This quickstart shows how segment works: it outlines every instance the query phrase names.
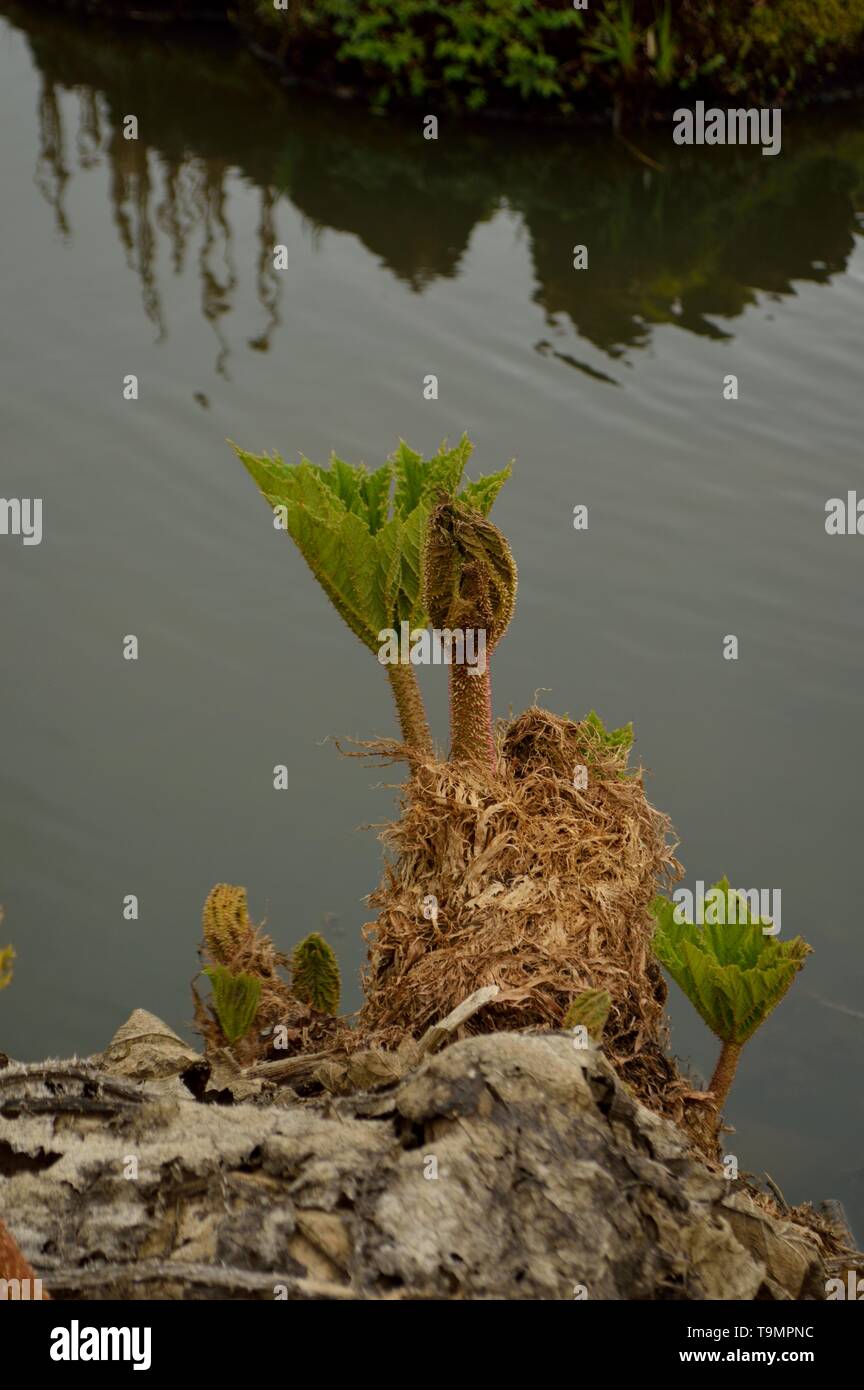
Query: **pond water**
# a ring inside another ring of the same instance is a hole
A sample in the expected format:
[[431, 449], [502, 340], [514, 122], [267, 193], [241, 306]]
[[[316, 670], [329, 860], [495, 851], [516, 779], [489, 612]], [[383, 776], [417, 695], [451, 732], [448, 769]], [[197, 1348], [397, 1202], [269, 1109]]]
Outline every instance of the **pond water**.
[[[729, 1110], [740, 1167], [771, 1174], [791, 1200], [839, 1197], [864, 1237], [864, 957], [860, 903], [864, 538], [825, 534], [826, 500], [863, 487], [861, 329], [864, 300], [864, 125], [850, 109], [784, 121], [783, 151], [676, 149], [667, 130], [636, 136], [630, 146], [599, 133], [442, 124], [438, 142], [422, 140], [420, 120], [387, 121], [279, 87], [255, 63], [208, 36], [159, 38], [37, 18], [0, 2], [0, 190], [2, 194], [3, 496], [43, 498], [43, 544], [0, 538], [4, 675], [0, 697], [0, 897], [17, 954], [15, 982], [0, 998], [0, 1048], [23, 1058], [99, 1049], [133, 1008], [144, 1005], [187, 1034], [201, 905], [214, 881], [242, 883], [283, 950], [312, 930], [325, 930], [341, 956], [347, 1008], [359, 1004], [360, 931], [380, 864], [374, 828], [394, 811], [393, 773], [341, 758], [331, 737], [388, 734], [395, 729], [383, 672], [341, 625], [225, 443], [379, 463], [401, 436], [426, 452], [469, 431], [479, 472], [517, 460], [495, 512], [520, 565], [518, 614], [495, 659], [496, 714], [540, 701], [578, 716], [595, 707], [609, 724], [633, 720], [651, 799], [674, 819], [688, 886], [728, 874], [736, 886], [781, 889], [783, 935], [803, 934], [816, 950], [788, 998], [745, 1052]], [[673, 1048], [699, 1072], [710, 1075], [717, 1046], [674, 985], [670, 991]], [[446, 733], [445, 683], [426, 680], [437, 735]], [[573, 270], [573, 245], [588, 245], [589, 271]], [[139, 637], [139, 661], [121, 659], [126, 634]], [[272, 789], [274, 764], [289, 767], [289, 790]], [[288, 247], [288, 270], [272, 270], [273, 244]], [[122, 378], [139, 376], [139, 400], [123, 400]], [[123, 116], [139, 118], [139, 141], [123, 140]], [[123, 920], [125, 895], [139, 896], [139, 920]], [[423, 399], [425, 374], [439, 376], [439, 399]], [[740, 399], [724, 401], [723, 380], [738, 375]], [[589, 507], [588, 531], [572, 527], [576, 505]], [[722, 657], [727, 635], [739, 637], [738, 661]]]

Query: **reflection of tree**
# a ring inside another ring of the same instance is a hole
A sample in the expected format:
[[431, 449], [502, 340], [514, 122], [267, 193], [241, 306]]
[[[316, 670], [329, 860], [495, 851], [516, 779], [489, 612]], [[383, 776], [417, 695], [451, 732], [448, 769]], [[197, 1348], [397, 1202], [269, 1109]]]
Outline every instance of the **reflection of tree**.
[[65, 166], [62, 123], [56, 85], [47, 78], [43, 78], [38, 105], [38, 115], [40, 139], [35, 175], [37, 185], [54, 211], [58, 229], [65, 238], [68, 234], [69, 228], [63, 204], [63, 198], [69, 174]]
[[[241, 283], [225, 196], [229, 169], [259, 191], [253, 283], [264, 316], [261, 332], [247, 340], [248, 348], [266, 352], [280, 323], [281, 278], [273, 267], [278, 199], [286, 195], [316, 233], [326, 227], [354, 234], [388, 270], [420, 296], [437, 279], [456, 276], [475, 227], [506, 207], [520, 218], [533, 262], [536, 302], [551, 330], [536, 345], [539, 352], [597, 376], [596, 369], [548, 339], [577, 333], [614, 360], [648, 344], [658, 323], [719, 339], [759, 293], [791, 295], [797, 281], [824, 282], [846, 265], [856, 236], [864, 175], [864, 140], [830, 114], [810, 113], [806, 130], [796, 129], [779, 159], [762, 159], [754, 149], [677, 150], [666, 131], [644, 137], [651, 161], [590, 132], [443, 125], [437, 142], [424, 142], [418, 121], [400, 125], [310, 97], [285, 94], [238, 54], [136, 36], [135, 43], [51, 19], [24, 17], [15, 6], [42, 74], [38, 181], [64, 234], [68, 233], [63, 201], [67, 179], [59, 92], [75, 89], [79, 100], [78, 161], [89, 168], [104, 149], [117, 234], [141, 282], [145, 312], [165, 332], [157, 274], [159, 239], [166, 240], [175, 274], [195, 255], [203, 315], [218, 339], [217, 370], [225, 373], [229, 348], [225, 324]], [[122, 114], [135, 111], [141, 139], [122, 139]], [[571, 247], [588, 245], [590, 271], [574, 272]]]
[[274, 213], [276, 200], [274, 190], [267, 185], [260, 189], [260, 214], [257, 232], [259, 250], [256, 281], [257, 296], [267, 315], [264, 329], [259, 336], [248, 340], [248, 345], [256, 351], [265, 351], [269, 349], [272, 333], [280, 322], [278, 307], [281, 290], [281, 284], [273, 263], [273, 248], [278, 242]]
[[[230, 229], [225, 213], [224, 180], [227, 166], [221, 161], [207, 161], [202, 170], [200, 203], [203, 227], [203, 237], [198, 261], [202, 292], [202, 312], [205, 320], [212, 326], [220, 346], [215, 369], [223, 375], [229, 347], [221, 329], [220, 318], [231, 309], [231, 297], [237, 285], [237, 278], [232, 262]], [[220, 280], [213, 263], [221, 240], [225, 275]]]
[[482, 174], [484, 154], [473, 176], [466, 166], [465, 149], [431, 148], [415, 136], [406, 140], [403, 132], [368, 127], [361, 133], [330, 127], [326, 121], [306, 128], [296, 150], [282, 162], [276, 174], [295, 205], [313, 225], [354, 233], [385, 266], [417, 292], [422, 292], [434, 279], [455, 276], [476, 224], [491, 217], [501, 206], [501, 186], [498, 178]]
[[158, 327], [160, 338], [164, 336], [165, 328], [156, 275], [157, 242], [149, 208], [151, 187], [149, 151], [143, 140], [126, 140], [119, 125], [112, 130], [107, 147], [107, 155], [110, 172], [110, 195], [115, 224], [129, 264], [136, 269], [141, 283], [144, 308], [148, 318]]
[[79, 89], [79, 124], [76, 148], [80, 168], [89, 169], [98, 164], [101, 141], [101, 125], [98, 96], [92, 89]]
[[163, 174], [163, 198], [156, 210], [156, 223], [168, 238], [171, 248], [172, 267], [175, 274], [181, 274], [184, 268], [188, 237], [194, 224], [194, 210], [189, 185], [192, 180], [192, 171], [190, 167], [174, 158], [164, 158], [162, 162]]
[[[539, 286], [537, 297], [549, 316], [567, 314], [585, 336], [612, 354], [648, 341], [652, 324], [672, 323], [691, 332], [717, 338], [730, 336], [714, 320], [728, 321], [740, 315], [760, 291], [779, 296], [793, 295], [796, 280], [825, 281], [845, 267], [854, 244], [853, 191], [857, 174], [855, 164], [816, 145], [766, 170], [753, 166], [753, 151], [729, 152], [712, 166], [696, 160], [682, 164], [674, 176], [638, 175], [638, 186], [619, 190], [614, 215], [600, 215], [587, 197], [566, 218], [566, 208], [538, 216], [527, 206]], [[583, 289], [580, 275], [569, 273], [567, 227], [585, 228], [586, 234], [571, 238], [592, 245], [590, 284]], [[851, 158], [864, 162], [864, 142], [859, 142]]]

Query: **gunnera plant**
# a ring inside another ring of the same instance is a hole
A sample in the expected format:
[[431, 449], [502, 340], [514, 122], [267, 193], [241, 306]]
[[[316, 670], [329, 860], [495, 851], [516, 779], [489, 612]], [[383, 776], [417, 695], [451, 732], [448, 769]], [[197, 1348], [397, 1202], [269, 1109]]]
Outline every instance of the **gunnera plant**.
[[[288, 963], [248, 920], [243, 890], [221, 885], [205, 911], [205, 937], [213, 963], [264, 976], [257, 1025], [285, 1010], [285, 993], [306, 1016], [287, 1031], [308, 1049], [311, 1019], [331, 1026], [324, 1048], [399, 1047], [457, 1008], [473, 991], [495, 984], [495, 996], [464, 1024], [468, 1033], [500, 1028], [586, 1027], [639, 1099], [684, 1124], [707, 1153], [715, 1140], [704, 1102], [668, 1056], [663, 962], [687, 992], [724, 1045], [712, 1085], [719, 1105], [725, 1097], [741, 1047], [785, 992], [809, 948], [802, 942], [779, 943], [765, 937], [758, 924], [741, 919], [736, 934], [721, 939], [669, 921], [657, 892], [681, 877], [668, 820], [646, 800], [641, 767], [630, 767], [633, 725], [608, 729], [593, 710], [581, 722], [534, 707], [496, 731], [493, 726], [488, 658], [507, 630], [515, 605], [517, 573], [508, 542], [487, 515], [510, 468], [468, 484], [461, 479], [472, 448], [468, 439], [425, 460], [403, 443], [383, 466], [371, 473], [333, 457], [329, 469], [236, 451], [349, 628], [380, 657], [383, 632], [432, 625], [444, 636], [473, 628], [484, 633], [486, 664], [450, 662], [451, 758], [436, 760], [414, 672], [408, 664], [389, 668], [407, 755], [423, 757], [404, 792], [401, 816], [381, 836], [391, 854], [382, 883], [370, 899], [378, 917], [363, 929], [369, 943], [362, 1007], [353, 1031], [338, 1020], [339, 972], [331, 950], [316, 932], [299, 945]], [[291, 989], [275, 976], [276, 962], [291, 964]], [[368, 745], [392, 757], [392, 744]]]
[[732, 1084], [743, 1047], [785, 995], [812, 948], [800, 937], [781, 942], [773, 933], [772, 924], [750, 914], [746, 897], [731, 888], [725, 876], [705, 896], [716, 910], [707, 912], [704, 926], [687, 920], [682, 907], [659, 895], [653, 904], [656, 927], [653, 944], [658, 958], [723, 1045], [709, 1086], [718, 1110], [723, 1106]]
[[[466, 435], [454, 449], [443, 443], [433, 458], [425, 459], [402, 441], [383, 465], [369, 472], [364, 464], [352, 465], [333, 455], [327, 469], [302, 458], [299, 464], [285, 464], [278, 455], [254, 454], [232, 446], [275, 514], [275, 524], [292, 538], [334, 607], [352, 631], [380, 659], [384, 632], [401, 632], [403, 622], [411, 633], [428, 626], [429, 618], [421, 589], [421, 558], [429, 517], [438, 495], [443, 492], [485, 518], [512, 468], [467, 482], [462, 478], [474, 448]], [[404, 745], [421, 755], [432, 756], [432, 741], [419, 684], [409, 659], [385, 665], [396, 706]]]

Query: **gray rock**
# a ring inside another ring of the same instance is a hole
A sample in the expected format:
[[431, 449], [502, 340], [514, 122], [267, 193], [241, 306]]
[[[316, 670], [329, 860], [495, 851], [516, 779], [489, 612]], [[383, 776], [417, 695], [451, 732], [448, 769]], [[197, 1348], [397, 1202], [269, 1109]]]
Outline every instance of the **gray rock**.
[[472, 1037], [428, 1058], [404, 1079], [383, 1090], [311, 1103], [200, 1104], [181, 1090], [162, 1095], [148, 1083], [109, 1076], [92, 1063], [49, 1063], [0, 1071], [0, 1214], [51, 1292], [63, 1298], [235, 1298], [728, 1299], [823, 1297], [825, 1272], [818, 1242], [807, 1229], [770, 1218], [738, 1189], [691, 1158], [677, 1129], [632, 1100], [601, 1053], [575, 1048], [570, 1036], [504, 1033]]

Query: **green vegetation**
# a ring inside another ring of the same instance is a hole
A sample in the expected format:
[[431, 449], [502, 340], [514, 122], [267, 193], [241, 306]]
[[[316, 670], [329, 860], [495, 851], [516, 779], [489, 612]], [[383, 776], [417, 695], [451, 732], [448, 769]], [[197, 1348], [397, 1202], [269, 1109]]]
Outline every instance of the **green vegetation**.
[[[374, 653], [379, 654], [384, 630], [399, 632], [402, 621], [412, 630], [425, 627], [429, 621], [421, 591], [421, 553], [428, 520], [438, 494], [454, 495], [484, 518], [510, 473], [510, 467], [463, 485], [463, 475], [473, 448], [466, 435], [453, 450], [442, 444], [434, 458], [424, 459], [403, 442], [385, 463], [370, 473], [363, 464], [351, 465], [333, 455], [327, 469], [303, 459], [296, 465], [286, 465], [278, 456], [254, 455], [235, 447], [238, 455], [318, 580], [334, 607], [355, 635]], [[404, 743], [420, 752], [431, 753], [431, 735], [414, 669], [410, 664], [387, 664], [386, 669], [396, 703]]]
[[576, 996], [569, 1007], [563, 1022], [563, 1029], [569, 1030], [581, 1025], [585, 1027], [591, 1040], [596, 1044], [600, 1041], [611, 1010], [611, 998], [607, 990], [589, 989]]
[[0, 989], [5, 988], [11, 982], [12, 976], [12, 963], [15, 955], [13, 947], [9, 946], [4, 948], [0, 948]]
[[607, 730], [601, 717], [592, 709], [584, 720], [583, 727], [590, 743], [596, 747], [602, 760], [611, 752], [621, 750], [624, 755], [624, 766], [618, 775], [624, 777], [628, 775], [626, 769], [627, 756], [634, 740], [634, 734], [632, 721], [617, 729]]
[[725, 877], [712, 887], [719, 891], [725, 908], [714, 915], [724, 918], [722, 922], [699, 925], [675, 919], [684, 914], [665, 898], [657, 897], [652, 905], [657, 925], [653, 944], [657, 956], [723, 1046], [710, 1084], [718, 1108], [723, 1105], [733, 1080], [742, 1048], [784, 996], [812, 948], [799, 937], [784, 942], [763, 933], [763, 921], [750, 915], [745, 897], [731, 889]]
[[338, 1011], [341, 989], [340, 974], [335, 954], [327, 942], [317, 933], [312, 933], [296, 946], [292, 958], [292, 992], [297, 999], [324, 1013], [335, 1015]]
[[561, 0], [319, 0], [289, 0], [286, 10], [274, 10], [272, 0], [238, 0], [237, 21], [296, 74], [362, 90], [375, 109], [413, 102], [432, 112], [528, 111], [564, 117], [613, 104], [618, 112], [647, 114], [686, 93], [739, 97], [762, 104], [814, 92], [855, 78], [864, 47], [864, 0], [681, 0], [673, 7], [669, 0], [594, 0], [582, 11]]
[[219, 19], [236, 27], [253, 46], [298, 79], [360, 95], [375, 111], [411, 104], [428, 112], [528, 114], [564, 119], [614, 110], [617, 119], [639, 120], [696, 96], [743, 100], [750, 104], [805, 102], [820, 92], [860, 86], [864, 38], [864, 0], [675, 0], [590, 0], [584, 10], [574, 9], [571, 0], [284, 0], [285, 8], [274, 9], [274, 0], [53, 0], [54, 6], [116, 19]]
[[[13, 948], [10, 946], [4, 948], [0, 948], [0, 989], [4, 988], [10, 984], [12, 977], [12, 965], [15, 955]], [[0, 906], [0, 922], [2, 922], [4, 914], [4, 910]]]
[[246, 972], [233, 974], [223, 965], [214, 965], [203, 969], [211, 982], [213, 990], [213, 1008], [225, 1038], [231, 1045], [245, 1037], [252, 1027], [261, 997], [262, 983], [260, 979]]

